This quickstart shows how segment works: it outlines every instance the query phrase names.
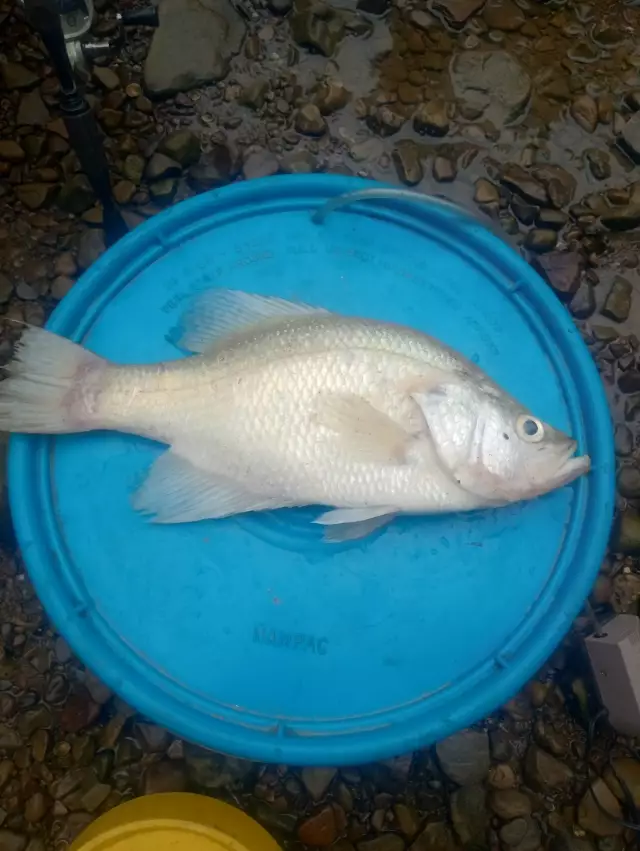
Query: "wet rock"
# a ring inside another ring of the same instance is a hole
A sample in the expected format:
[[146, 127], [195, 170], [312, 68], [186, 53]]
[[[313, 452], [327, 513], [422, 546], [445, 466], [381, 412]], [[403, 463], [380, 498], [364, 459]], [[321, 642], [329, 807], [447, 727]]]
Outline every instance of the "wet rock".
[[594, 288], [590, 282], [585, 280], [580, 285], [570, 302], [570, 310], [572, 314], [576, 319], [583, 320], [587, 319], [593, 315], [596, 309], [596, 300]]
[[373, 15], [380, 16], [384, 15], [388, 9], [390, 4], [390, 0], [358, 0], [356, 8], [360, 11]]
[[181, 173], [181, 168], [180, 164], [161, 153], [155, 153], [147, 164], [145, 171], [145, 177], [151, 181], [162, 180], [166, 178], [179, 176]]
[[309, 174], [315, 172], [317, 168], [316, 158], [309, 151], [295, 151], [285, 156], [280, 164], [281, 172], [289, 174]]
[[532, 788], [544, 792], [561, 788], [567, 786], [573, 778], [573, 772], [570, 767], [533, 744], [527, 751], [525, 762], [525, 775]]
[[570, 108], [570, 112], [575, 121], [588, 133], [593, 133], [597, 127], [598, 121], [598, 109], [596, 101], [589, 95], [584, 94], [577, 97], [573, 100]]
[[580, 278], [582, 267], [582, 261], [580, 256], [577, 252], [567, 251], [554, 251], [545, 255], [537, 256], [535, 263], [537, 270], [543, 275], [558, 297], [565, 301], [570, 301], [576, 293], [580, 284]]
[[628, 369], [621, 374], [618, 379], [618, 386], [622, 393], [640, 393], [640, 371], [637, 369]]
[[29, 824], [35, 824], [41, 821], [44, 817], [47, 811], [47, 802], [44, 795], [40, 792], [36, 792], [26, 801], [24, 813], [25, 819]]
[[457, 169], [454, 162], [447, 157], [441, 156], [436, 156], [433, 161], [432, 168], [432, 172], [434, 179], [438, 182], [451, 182], [457, 177]]
[[130, 181], [124, 180], [122, 181], [118, 181], [113, 188], [113, 195], [117, 203], [121, 205], [129, 204], [136, 192], [136, 184]]
[[432, 7], [432, 12], [442, 18], [446, 24], [454, 29], [461, 29], [465, 22], [472, 16], [482, 8], [483, 0], [434, 0]]
[[16, 119], [18, 126], [46, 126], [50, 120], [51, 116], [38, 90], [35, 90], [24, 95], [21, 99]]
[[92, 70], [94, 79], [108, 92], [110, 92], [120, 88], [121, 83], [117, 73], [108, 67], [94, 66]]
[[305, 135], [318, 137], [323, 135], [327, 130], [327, 124], [318, 107], [312, 102], [301, 107], [296, 114], [294, 124], [297, 132]]
[[368, 116], [368, 123], [370, 127], [382, 137], [387, 137], [395, 134], [401, 129], [405, 122], [404, 116], [385, 105], [376, 109], [372, 114]]
[[33, 301], [37, 300], [39, 293], [29, 284], [23, 281], [20, 281], [16, 288], [16, 295], [21, 299], [28, 301]]
[[525, 171], [522, 167], [515, 164], [509, 164], [503, 169], [500, 176], [500, 181], [511, 190], [519, 194], [522, 198], [535, 204], [543, 205], [548, 203], [548, 194], [544, 185], [539, 181]]
[[620, 835], [624, 830], [623, 826], [613, 819], [622, 819], [622, 810], [619, 802], [603, 780], [599, 777], [591, 785], [580, 801], [577, 820], [579, 825], [584, 829], [598, 836], [604, 837]]
[[320, 767], [316, 768], [304, 768], [301, 773], [301, 779], [306, 789], [313, 801], [320, 801], [326, 794], [332, 781], [336, 774], [336, 768], [327, 768]]
[[611, 768], [606, 769], [604, 775], [604, 779], [610, 789], [622, 804], [626, 804], [626, 792], [628, 791], [635, 806], [640, 806], [640, 763], [635, 759], [620, 757], [612, 760]]
[[601, 311], [603, 315], [612, 320], [619, 322], [624, 322], [629, 316], [633, 290], [632, 284], [624, 278], [617, 276], [614, 280], [608, 293]]
[[242, 168], [243, 177], [248, 180], [258, 178], [265, 177], [277, 174], [279, 170], [279, 164], [277, 158], [270, 151], [263, 149], [253, 151], [246, 156]]
[[614, 442], [616, 454], [620, 457], [628, 457], [632, 453], [634, 446], [634, 440], [632, 430], [625, 424], [617, 424], [614, 431]]
[[487, 779], [490, 787], [497, 790], [508, 790], [517, 787], [517, 780], [513, 768], [507, 763], [502, 763], [491, 768]]
[[605, 180], [611, 176], [611, 164], [609, 156], [606, 152], [595, 148], [590, 148], [585, 150], [584, 155], [591, 173], [596, 180]]
[[0, 829], [0, 851], [24, 851], [27, 845], [28, 839], [26, 836], [8, 830]]
[[0, 724], [0, 750], [13, 751], [21, 747], [23, 743], [20, 735], [15, 729], [11, 728], [4, 724]]
[[41, 705], [33, 710], [28, 710], [22, 714], [19, 721], [18, 728], [21, 734], [26, 737], [30, 736], [37, 730], [49, 728], [52, 724], [52, 716], [50, 711], [45, 705]]
[[483, 15], [484, 21], [490, 29], [500, 30], [504, 32], [514, 32], [520, 29], [525, 22], [525, 17], [522, 11], [513, 0], [488, 0], [483, 10]]
[[413, 126], [417, 133], [437, 137], [441, 137], [445, 135], [449, 132], [450, 124], [448, 113], [448, 107], [446, 101], [439, 99], [433, 99], [421, 105], [417, 110], [413, 117]]
[[124, 113], [118, 110], [109, 108], [103, 108], [98, 113], [98, 118], [103, 128], [108, 132], [112, 132], [121, 126], [124, 120]]
[[268, 6], [271, 12], [277, 15], [285, 15], [290, 12], [293, 6], [293, 0], [268, 0]]
[[47, 730], [42, 729], [35, 732], [31, 740], [32, 757], [36, 762], [41, 763], [45, 761], [49, 747], [50, 736]]
[[0, 74], [5, 88], [9, 90], [31, 88], [39, 82], [39, 75], [29, 69], [21, 64], [13, 62], [0, 63]]
[[144, 80], [147, 91], [153, 96], [163, 97], [225, 78], [230, 59], [239, 52], [245, 32], [245, 25], [229, 0], [165, 0], [160, 9], [160, 23], [154, 34], [144, 68]]
[[538, 851], [541, 845], [541, 834], [540, 829], [535, 821], [530, 816], [518, 818], [504, 825], [500, 830], [499, 834], [501, 839], [505, 846], [522, 851]]
[[203, 789], [211, 792], [233, 784], [245, 778], [252, 769], [252, 764], [244, 760], [212, 753], [201, 755], [203, 751], [188, 749], [185, 753], [185, 759], [190, 782]]
[[0, 272], [0, 304], [4, 304], [10, 299], [13, 292], [13, 284], [7, 276]]
[[640, 113], [634, 113], [625, 124], [618, 138], [618, 144], [631, 158], [635, 163], [640, 163]]
[[629, 499], [636, 499], [640, 497], [640, 470], [634, 465], [624, 465], [619, 471], [617, 480], [618, 488], [620, 495]]
[[43, 183], [29, 183], [18, 186], [14, 189], [17, 199], [29, 210], [34, 211], [39, 210], [49, 205], [57, 193], [58, 189], [55, 185]]
[[72, 276], [76, 274], [77, 270], [77, 265], [71, 252], [63, 252], [58, 254], [54, 261], [53, 269], [55, 274], [60, 275], [67, 275]]
[[389, 833], [377, 837], [373, 839], [368, 839], [357, 843], [356, 847], [358, 851], [405, 851], [405, 842], [400, 836]]
[[230, 168], [218, 163], [200, 163], [193, 166], [189, 169], [188, 178], [189, 185], [196, 191], [200, 192], [209, 190], [229, 183], [232, 178], [230, 172]]
[[298, 837], [304, 844], [320, 847], [324, 847], [332, 844], [335, 840], [337, 836], [337, 832], [336, 821], [334, 811], [330, 805], [323, 808], [323, 809], [304, 820], [300, 825], [298, 829]]
[[486, 796], [484, 788], [479, 785], [468, 785], [456, 790], [451, 797], [451, 817], [454, 829], [462, 845], [477, 845], [481, 847], [485, 847], [486, 835], [489, 824], [489, 813], [486, 806]]
[[342, 109], [346, 106], [351, 97], [349, 90], [338, 80], [329, 79], [322, 82], [315, 93], [314, 98], [314, 102], [320, 111], [322, 115], [329, 115]]
[[477, 783], [485, 778], [490, 768], [489, 740], [486, 733], [473, 730], [464, 730], [437, 744], [436, 753], [442, 769], [449, 778], [459, 785], [468, 785]]
[[526, 794], [514, 789], [506, 789], [492, 792], [489, 796], [489, 805], [493, 812], [500, 818], [506, 821], [530, 815], [532, 810], [532, 806], [530, 798]]
[[420, 824], [417, 812], [411, 807], [402, 803], [397, 803], [394, 808], [394, 814], [398, 829], [402, 835], [408, 839], [412, 839], [417, 834]]
[[95, 812], [106, 800], [112, 790], [108, 784], [102, 783], [95, 783], [82, 795], [81, 800], [82, 809], [89, 813]]
[[485, 178], [480, 178], [475, 182], [474, 201], [482, 207], [486, 207], [490, 209], [497, 209], [500, 199], [500, 195], [498, 187]]
[[420, 150], [417, 144], [410, 140], [402, 140], [395, 148], [392, 155], [393, 160], [399, 179], [408, 186], [414, 186], [421, 182], [424, 175], [421, 157]]
[[534, 228], [525, 235], [524, 246], [529, 250], [539, 254], [552, 251], [556, 247], [557, 241], [557, 231], [550, 229]]
[[531, 170], [532, 176], [544, 186], [547, 191], [548, 196], [551, 203], [555, 208], [560, 209], [570, 203], [574, 196], [576, 188], [576, 180], [569, 172], [560, 166], [549, 164], [534, 166]]
[[632, 202], [632, 203], [603, 210], [600, 216], [600, 222], [607, 228], [614, 231], [623, 231], [636, 228], [640, 223], [640, 202]]
[[411, 845], [409, 851], [457, 851], [457, 844], [448, 825], [442, 822], [430, 822], [424, 829]]
[[400, 103], [407, 105], [413, 105], [418, 103], [422, 100], [422, 95], [420, 87], [404, 80], [403, 82], [399, 83], [397, 92]]
[[[99, 706], [88, 698], [85, 702], [72, 696], [67, 703], [63, 712], [65, 719], [65, 727], [70, 732], [78, 732], [93, 721], [99, 713]], [[77, 261], [80, 269], [84, 270], [90, 267], [106, 250], [105, 245], [104, 232], [97, 228], [91, 228], [83, 233], [80, 239]]]
[[166, 205], [172, 201], [176, 194], [178, 186], [178, 181], [174, 178], [163, 178], [152, 183], [149, 189], [150, 194], [153, 200], [159, 204]]
[[346, 30], [344, 14], [340, 10], [320, 2], [314, 3], [307, 0], [297, 0], [294, 4], [294, 9], [290, 20], [292, 37], [297, 44], [304, 47], [314, 49], [326, 56], [332, 56], [345, 34]]
[[550, 209], [540, 209], [535, 215], [535, 221], [537, 226], [541, 228], [553, 229], [559, 231], [568, 223], [568, 216], [560, 210]]
[[239, 96], [239, 103], [258, 111], [264, 105], [267, 92], [269, 91], [269, 85], [268, 80], [252, 80], [248, 85], [244, 86]]
[[146, 753], [162, 753], [166, 751], [170, 741], [170, 735], [166, 729], [154, 724], [138, 723], [135, 728], [137, 736], [141, 742], [143, 748]]
[[[615, 576], [612, 584], [611, 597], [611, 604], [614, 612], [619, 613], [634, 613], [637, 611], [638, 601], [640, 597], [640, 576], [633, 573], [620, 573]], [[631, 553], [635, 541], [629, 540], [626, 551]], [[635, 532], [635, 529], [630, 529], [630, 532]], [[624, 514], [628, 514], [625, 510]]]
[[184, 763], [180, 761], [162, 760], [147, 767], [143, 775], [142, 793], [146, 795], [151, 794], [174, 792], [187, 792], [188, 784], [186, 770]]
[[466, 105], [482, 110], [489, 119], [497, 126], [504, 123], [511, 123], [522, 115], [531, 95], [531, 81], [526, 71], [512, 55], [505, 51], [479, 51], [469, 50], [455, 54], [450, 65], [450, 76], [456, 99]]
[[76, 215], [80, 215], [94, 205], [95, 201], [95, 194], [86, 176], [82, 174], [78, 174], [69, 179], [63, 186], [58, 195], [56, 200], [57, 206], [65, 212]]
[[136, 184], [140, 183], [145, 169], [145, 159], [139, 155], [133, 154], [129, 154], [125, 159], [123, 167], [123, 173], [126, 179]]
[[527, 226], [531, 225], [534, 221], [539, 213], [539, 208], [525, 201], [517, 196], [513, 196], [511, 201], [510, 208], [519, 222]]
[[15, 140], [3, 139], [0, 142], [0, 160], [1, 160], [15, 164], [23, 162], [26, 157], [25, 151]]
[[193, 132], [183, 129], [174, 132], [165, 137], [160, 144], [158, 148], [158, 152], [165, 155], [179, 164], [184, 168], [194, 165], [200, 159], [201, 151], [199, 138]]

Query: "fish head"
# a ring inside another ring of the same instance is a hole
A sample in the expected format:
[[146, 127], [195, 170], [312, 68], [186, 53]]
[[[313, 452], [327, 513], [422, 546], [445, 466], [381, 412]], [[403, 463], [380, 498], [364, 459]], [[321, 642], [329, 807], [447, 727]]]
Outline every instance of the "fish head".
[[591, 468], [588, 455], [576, 456], [577, 443], [569, 436], [541, 420], [493, 383], [480, 380], [476, 377], [438, 386], [423, 394], [414, 394], [423, 414], [439, 460], [460, 487], [491, 504], [503, 504], [532, 498], [568, 484]]

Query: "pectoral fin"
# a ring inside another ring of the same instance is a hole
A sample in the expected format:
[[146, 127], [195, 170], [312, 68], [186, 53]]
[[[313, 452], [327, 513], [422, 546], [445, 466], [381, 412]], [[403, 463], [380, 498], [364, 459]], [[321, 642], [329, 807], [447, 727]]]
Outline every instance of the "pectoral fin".
[[343, 447], [362, 461], [392, 464], [402, 464], [405, 459], [406, 449], [412, 438], [403, 428], [384, 413], [376, 409], [364, 398], [354, 395], [327, 395], [320, 398], [317, 408], [317, 416], [318, 422], [334, 432]]
[[284, 507], [282, 501], [249, 492], [241, 484], [203, 471], [171, 450], [159, 457], [152, 467], [145, 481], [133, 498], [134, 509], [152, 517], [153, 522], [162, 524], [189, 522], [227, 517], [235, 514]]
[[183, 349], [198, 354], [209, 353], [212, 349], [230, 345], [235, 338], [291, 318], [315, 314], [329, 314], [326, 310], [308, 305], [279, 298], [256, 295], [244, 292], [225, 289], [213, 289], [205, 292], [194, 299], [189, 309], [182, 318], [177, 343]]
[[388, 507], [367, 507], [365, 508], [334, 509], [318, 517], [314, 522], [325, 527], [324, 541], [331, 543], [338, 543], [353, 540], [362, 539], [393, 520], [397, 513], [396, 509]]

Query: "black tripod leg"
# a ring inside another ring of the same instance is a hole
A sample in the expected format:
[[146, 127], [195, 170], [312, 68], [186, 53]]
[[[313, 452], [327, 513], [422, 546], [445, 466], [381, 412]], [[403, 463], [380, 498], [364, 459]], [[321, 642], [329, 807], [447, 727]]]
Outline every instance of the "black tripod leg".
[[127, 233], [128, 229], [112, 195], [109, 168], [104, 149], [103, 140], [89, 104], [81, 97], [76, 95], [73, 101], [61, 95], [60, 105], [71, 143], [77, 154], [82, 168], [103, 208], [104, 227], [107, 244], [111, 245]]
[[25, 10], [30, 24], [40, 35], [55, 67], [61, 84], [60, 105], [71, 143], [77, 154], [83, 169], [98, 199], [103, 204], [105, 237], [108, 244], [112, 244], [127, 232], [127, 227], [112, 195], [108, 163], [105, 154], [103, 140], [90, 106], [77, 89], [73, 72], [67, 53], [59, 15], [55, 0], [25, 0]]

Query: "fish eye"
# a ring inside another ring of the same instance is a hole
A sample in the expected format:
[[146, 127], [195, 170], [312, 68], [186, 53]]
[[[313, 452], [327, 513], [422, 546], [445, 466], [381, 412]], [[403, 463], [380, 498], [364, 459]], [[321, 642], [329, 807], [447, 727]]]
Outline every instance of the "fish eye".
[[532, 443], [540, 442], [544, 436], [544, 425], [537, 419], [528, 415], [522, 415], [517, 419], [516, 427], [519, 437], [524, 441]]

